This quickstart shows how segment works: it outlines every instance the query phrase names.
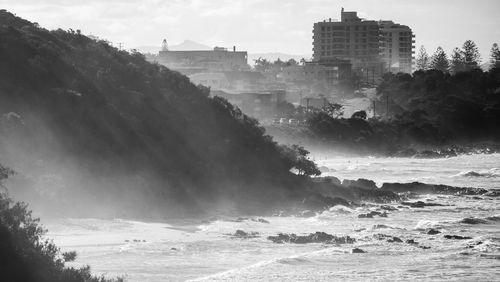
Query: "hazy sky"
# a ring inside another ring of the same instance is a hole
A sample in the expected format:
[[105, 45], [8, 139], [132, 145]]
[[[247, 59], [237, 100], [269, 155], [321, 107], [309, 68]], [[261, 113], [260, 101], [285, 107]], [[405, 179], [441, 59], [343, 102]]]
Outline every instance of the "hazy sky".
[[314, 22], [330, 18], [339, 20], [341, 6], [348, 11], [357, 11], [362, 18], [391, 20], [410, 26], [416, 35], [416, 50], [423, 44], [431, 55], [439, 44], [449, 54], [454, 47], [461, 46], [466, 39], [472, 39], [478, 44], [483, 60], [488, 59], [491, 47], [494, 42], [500, 43], [500, 0], [330, 0], [101, 0], [0, 0], [0, 7], [49, 29], [61, 28], [81, 29], [83, 33], [96, 35], [116, 43], [121, 41], [127, 49], [145, 45], [160, 45], [163, 37], [171, 44], [178, 44], [187, 38], [211, 46], [222, 46], [229, 47], [236, 45], [239, 50], [246, 50], [251, 53], [270, 52], [282, 52], [291, 54], [312, 55], [312, 27]]

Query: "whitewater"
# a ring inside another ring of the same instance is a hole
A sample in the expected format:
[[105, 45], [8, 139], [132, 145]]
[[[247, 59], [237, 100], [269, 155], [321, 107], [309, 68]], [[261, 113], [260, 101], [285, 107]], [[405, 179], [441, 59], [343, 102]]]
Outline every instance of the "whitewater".
[[[65, 218], [43, 222], [49, 232], [47, 236], [65, 251], [75, 250], [78, 254], [77, 260], [69, 264], [74, 266], [89, 265], [95, 273], [108, 277], [123, 276], [129, 281], [361, 281], [417, 280], [422, 281], [498, 281], [500, 274], [500, 215], [498, 198], [487, 196], [423, 195], [410, 200], [440, 205], [414, 208], [398, 203], [367, 203], [355, 208], [336, 206], [312, 217], [280, 217], [220, 218], [205, 222], [188, 221], [182, 222], [145, 222], [120, 219]], [[340, 157], [317, 154], [313, 157], [323, 171], [323, 176], [335, 176], [341, 180], [364, 178], [373, 180], [379, 185], [385, 182], [420, 182], [491, 189], [500, 189], [500, 154], [466, 155], [443, 159], [383, 158], [367, 157]], [[266, 238], [280, 233], [311, 234], [319, 231], [338, 236], [349, 236], [357, 241], [352, 244], [332, 244], [312, 243], [308, 244], [274, 243]], [[372, 211], [386, 212], [388, 217], [359, 218], [358, 216]], [[233, 236], [238, 229], [255, 235], [249, 238]], [[351, 253], [356, 248], [362, 249], [366, 253]]]

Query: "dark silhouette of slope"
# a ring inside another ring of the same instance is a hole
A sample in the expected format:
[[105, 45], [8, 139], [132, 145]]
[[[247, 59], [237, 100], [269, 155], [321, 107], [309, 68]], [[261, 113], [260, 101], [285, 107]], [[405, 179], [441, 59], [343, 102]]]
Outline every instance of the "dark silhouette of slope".
[[[95, 41], [76, 31], [48, 31], [1, 9], [0, 14], [0, 110], [2, 117], [0, 151], [7, 165], [34, 167], [26, 164], [42, 160], [44, 173], [50, 166], [63, 175], [74, 168], [66, 178], [69, 188], [60, 190], [51, 198], [75, 208], [91, 203], [93, 209], [98, 210], [99, 203], [118, 205], [124, 214], [133, 214], [140, 210], [147, 214], [186, 207], [182, 212], [192, 214], [201, 213], [214, 208], [245, 211], [267, 208], [300, 191], [301, 182], [307, 179], [290, 173], [293, 163], [254, 120], [246, 116], [222, 98], [208, 98], [208, 89], [201, 89], [190, 83], [187, 77], [156, 64], [147, 63], [142, 54], [117, 50], [104, 41]], [[25, 179], [19, 182], [19, 187], [30, 186], [30, 180]], [[30, 191], [24, 194], [36, 198]]]

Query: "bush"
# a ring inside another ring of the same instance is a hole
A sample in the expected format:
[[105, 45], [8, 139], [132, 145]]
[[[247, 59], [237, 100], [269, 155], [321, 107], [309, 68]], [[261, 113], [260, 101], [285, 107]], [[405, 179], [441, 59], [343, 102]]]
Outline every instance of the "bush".
[[[28, 209], [26, 204], [19, 202], [14, 202], [6, 196], [6, 193], [0, 193], [0, 280], [14, 282], [36, 281], [49, 282], [91, 282], [124, 281], [120, 278], [108, 280], [103, 277], [96, 277], [91, 275], [89, 267], [75, 268], [65, 266], [65, 261], [70, 261], [76, 258], [76, 252], [70, 252], [61, 254], [59, 248], [50, 241], [44, 237], [46, 231], [39, 223], [39, 219], [32, 217], [32, 212]], [[12, 170], [6, 168], [0, 165], [0, 183], [9, 175], [12, 174]]]

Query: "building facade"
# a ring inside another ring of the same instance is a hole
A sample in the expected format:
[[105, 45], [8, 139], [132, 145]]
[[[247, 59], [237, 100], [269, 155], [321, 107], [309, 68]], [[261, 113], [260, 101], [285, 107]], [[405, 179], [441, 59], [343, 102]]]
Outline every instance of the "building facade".
[[380, 21], [379, 24], [381, 28], [381, 34], [382, 38], [381, 43], [381, 55], [387, 71], [395, 73], [401, 72], [406, 73], [411, 73], [413, 69], [415, 36], [412, 31], [408, 26], [397, 24], [391, 21]]
[[159, 52], [158, 58], [158, 62], [172, 69], [180, 71], [181, 73], [190, 74], [203, 71], [207, 72], [220, 71], [247, 70], [250, 68], [247, 62], [248, 55], [246, 51], [236, 51], [235, 46], [231, 52], [224, 48], [220, 47], [216, 47], [212, 50], [200, 51], [177, 51], [163, 50]]
[[[342, 8], [340, 21], [332, 21], [331, 19], [315, 23], [313, 29], [313, 61], [320, 62], [337, 59], [345, 59], [351, 62], [353, 71], [359, 75], [362, 80], [373, 81], [376, 77], [380, 77], [384, 72], [400, 70], [404, 72], [412, 72], [407, 66], [412, 64], [413, 59], [411, 55], [414, 48], [412, 42], [413, 35], [410, 28], [406, 26], [398, 25], [388, 21], [378, 21], [361, 19], [357, 16], [357, 12], [347, 12]], [[391, 66], [399, 65], [403, 67], [391, 69]], [[397, 56], [389, 57], [388, 54], [397, 54]], [[410, 54], [410, 62], [408, 62], [407, 54]], [[389, 36], [392, 44], [388, 44]], [[398, 40], [394, 43], [392, 40]]]

